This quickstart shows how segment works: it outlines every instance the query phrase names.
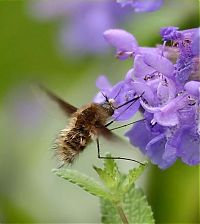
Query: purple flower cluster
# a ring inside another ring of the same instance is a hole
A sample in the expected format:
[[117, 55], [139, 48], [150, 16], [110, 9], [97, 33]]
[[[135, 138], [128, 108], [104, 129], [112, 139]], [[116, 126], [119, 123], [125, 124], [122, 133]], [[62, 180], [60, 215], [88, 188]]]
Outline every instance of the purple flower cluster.
[[118, 3], [120, 3], [122, 7], [127, 6], [127, 5], [133, 7], [135, 12], [149, 12], [154, 11], [160, 9], [161, 5], [162, 7], [163, 1], [164, 0], [117, 0]]
[[[134, 36], [126, 31], [114, 29], [105, 31], [104, 34], [106, 41], [116, 48], [116, 55], [121, 61], [130, 58], [134, 61], [134, 65], [128, 72], [124, 79], [112, 87], [104, 75], [97, 79], [97, 87], [109, 97], [115, 99], [117, 106], [137, 96], [141, 96], [137, 103], [130, 103], [116, 111], [114, 115], [116, 120], [126, 120], [130, 118], [139, 110], [144, 118], [143, 120], [139, 121], [125, 134], [133, 145], [139, 147], [142, 152], [151, 159], [152, 163], [157, 164], [161, 169], [165, 169], [170, 166], [179, 158], [185, 163], [189, 165], [195, 165], [200, 163], [200, 85], [199, 62], [199, 28], [192, 29], [181, 31], [176, 27], [166, 27], [161, 29], [160, 33], [164, 43], [154, 48], [143, 47], [139, 46]], [[100, 92], [95, 98], [96, 103], [104, 100]]]
[[[59, 19], [61, 26], [59, 38], [59, 42], [62, 46], [62, 49], [70, 51], [71, 54], [75, 52], [79, 55], [86, 53], [103, 53], [107, 50], [107, 46], [102, 36], [103, 32], [111, 27], [115, 27], [120, 25], [125, 19], [133, 10], [128, 5], [132, 6], [135, 12], [140, 12], [153, 11], [158, 9], [162, 5], [162, 0], [145, 0], [118, 1], [120, 4], [116, 4], [116, 0], [103, 0], [99, 1], [89, 0], [35, 0], [31, 1], [30, 8], [31, 14], [35, 17], [45, 21]], [[120, 5], [124, 6], [127, 5], [127, 7], [122, 8]]]

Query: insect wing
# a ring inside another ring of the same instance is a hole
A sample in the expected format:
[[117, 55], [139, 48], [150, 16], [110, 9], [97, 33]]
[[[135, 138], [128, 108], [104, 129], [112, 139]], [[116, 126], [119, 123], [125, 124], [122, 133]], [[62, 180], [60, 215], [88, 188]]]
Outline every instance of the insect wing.
[[125, 146], [123, 145], [128, 143], [125, 141], [123, 141], [125, 140], [121, 138], [110, 130], [104, 126], [103, 126], [99, 128], [97, 128], [98, 132], [98, 134], [102, 136], [107, 140], [117, 144], [118, 144]]
[[40, 88], [53, 100], [58, 104], [61, 109], [65, 112], [67, 116], [69, 116], [77, 111], [77, 108], [63, 100], [57, 96], [45, 87], [41, 85], [40, 84]]

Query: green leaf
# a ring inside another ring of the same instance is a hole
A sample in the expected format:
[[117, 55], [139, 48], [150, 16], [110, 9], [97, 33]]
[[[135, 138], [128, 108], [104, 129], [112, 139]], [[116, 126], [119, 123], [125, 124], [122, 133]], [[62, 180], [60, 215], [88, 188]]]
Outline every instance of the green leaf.
[[[104, 169], [99, 168], [95, 166], [93, 166], [93, 167], [98, 174], [100, 178], [106, 187], [110, 189], [111, 190], [116, 190], [118, 185], [119, 185], [121, 177], [121, 175], [118, 169], [117, 165], [113, 159], [104, 159]], [[110, 154], [106, 154], [107, 157], [111, 157], [111, 155]]]
[[[120, 175], [117, 164], [116, 163], [114, 159], [104, 159], [104, 169], [106, 172], [111, 174], [111, 176], [120, 176]], [[106, 153], [106, 157], [112, 157], [110, 153]]]
[[[126, 194], [124, 194], [123, 202], [121, 204], [123, 210], [130, 224], [131, 223], [137, 223], [154, 224], [155, 222], [153, 216], [153, 214], [151, 208], [148, 204], [147, 200], [143, 193], [141, 189], [136, 189], [133, 185]], [[102, 223], [107, 223], [105, 224], [112, 223], [121, 224], [122, 222], [118, 213], [116, 209], [116, 205], [110, 201], [101, 199], [101, 207], [102, 219]]]
[[134, 168], [130, 170], [129, 171], [128, 175], [126, 177], [123, 181], [121, 185], [121, 190], [125, 193], [129, 190], [130, 186], [131, 188], [132, 186], [138, 178], [143, 172], [147, 166], [147, 161], [144, 165], [140, 165], [139, 167]]
[[150, 206], [149, 206], [146, 198], [142, 190], [141, 189], [137, 189], [133, 187], [131, 188], [130, 188], [129, 192], [126, 193], [124, 197], [123, 205], [125, 213], [127, 216], [130, 224], [131, 223], [137, 223], [154, 224], [155, 222], [153, 217], [153, 213]]
[[101, 199], [100, 201], [101, 207], [101, 215], [102, 213], [101, 222], [104, 224], [112, 224], [110, 223], [116, 224], [120, 223], [121, 224], [122, 222], [120, 217], [114, 205], [108, 200]]
[[108, 175], [107, 174], [103, 169], [99, 168], [100, 167], [93, 166], [94, 169], [97, 173], [104, 184], [106, 186], [111, 186], [112, 184], [112, 178]]
[[77, 185], [86, 191], [93, 195], [107, 199], [112, 200], [111, 196], [102, 185], [95, 181], [94, 179], [87, 176], [75, 170], [67, 169], [55, 169], [53, 170], [52, 170], [56, 175], [65, 179], [72, 183]]

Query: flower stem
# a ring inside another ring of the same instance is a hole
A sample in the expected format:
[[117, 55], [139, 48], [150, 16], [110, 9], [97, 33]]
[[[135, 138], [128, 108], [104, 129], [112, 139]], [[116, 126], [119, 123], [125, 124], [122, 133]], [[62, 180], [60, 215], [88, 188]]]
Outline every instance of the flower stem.
[[128, 224], [129, 223], [127, 218], [121, 206], [122, 205], [117, 205], [116, 207], [120, 217], [123, 223], [124, 224]]

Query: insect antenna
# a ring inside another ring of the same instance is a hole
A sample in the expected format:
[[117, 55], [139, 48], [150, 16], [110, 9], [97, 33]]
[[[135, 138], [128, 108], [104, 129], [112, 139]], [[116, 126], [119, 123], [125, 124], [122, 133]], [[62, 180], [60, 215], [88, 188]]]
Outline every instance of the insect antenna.
[[107, 103], [108, 101], [109, 103], [109, 100], [107, 96], [102, 92], [101, 93], [104, 97]]
[[[107, 96], [102, 92], [101, 93], [104, 97], [106, 100], [106, 102], [109, 102], [109, 100]], [[114, 100], [118, 97], [120, 93], [122, 88], [120, 88], [118, 92], [114, 98]]]
[[128, 109], [144, 94], [144, 91], [141, 95], [134, 98], [130, 100], [115, 108], [116, 109], [118, 109], [130, 103], [131, 103], [128, 107], [123, 110], [116, 118], [106, 124], [105, 127], [107, 127], [113, 123], [115, 121]]
[[112, 159], [123, 160], [132, 161], [144, 166], [145, 164], [133, 159], [128, 158], [124, 157], [111, 157], [101, 156], [100, 149], [99, 139], [97, 138], [96, 140], [98, 152], [98, 158], [101, 159]]

